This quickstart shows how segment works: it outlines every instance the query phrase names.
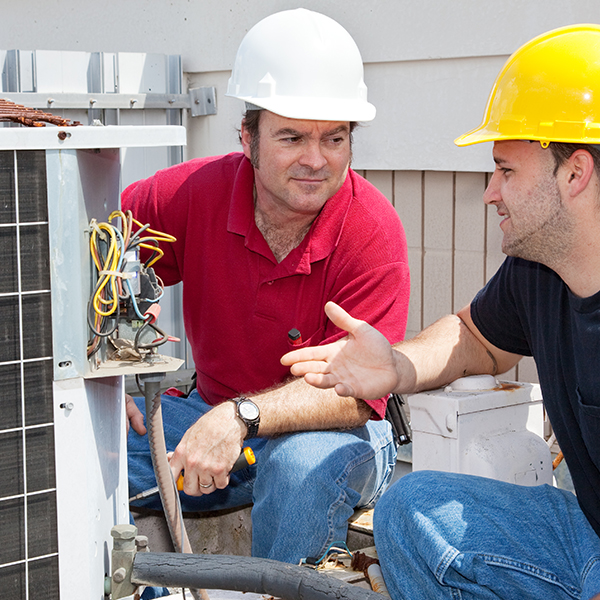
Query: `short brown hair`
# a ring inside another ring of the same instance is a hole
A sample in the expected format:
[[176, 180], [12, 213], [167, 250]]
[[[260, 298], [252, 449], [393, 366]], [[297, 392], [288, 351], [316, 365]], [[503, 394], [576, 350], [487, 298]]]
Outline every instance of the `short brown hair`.
[[600, 179], [600, 146], [589, 144], [555, 142], [551, 142], [549, 146], [555, 162], [554, 175], [556, 176], [560, 167], [565, 164], [576, 150], [581, 149], [588, 151], [591, 155], [594, 162], [594, 167], [597, 175]]

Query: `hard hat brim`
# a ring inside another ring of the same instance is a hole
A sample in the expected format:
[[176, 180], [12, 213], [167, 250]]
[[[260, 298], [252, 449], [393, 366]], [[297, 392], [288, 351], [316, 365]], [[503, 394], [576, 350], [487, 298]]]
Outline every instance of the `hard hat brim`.
[[361, 100], [309, 98], [283, 97], [276, 96], [265, 98], [235, 96], [231, 94], [225, 94], [252, 104], [281, 116], [294, 119], [343, 122], [368, 122], [374, 119], [376, 115], [376, 107], [369, 102]]

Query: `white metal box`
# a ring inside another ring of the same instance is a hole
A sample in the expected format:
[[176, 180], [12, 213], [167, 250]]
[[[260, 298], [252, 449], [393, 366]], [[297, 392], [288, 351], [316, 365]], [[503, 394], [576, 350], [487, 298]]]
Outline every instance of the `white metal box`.
[[499, 382], [490, 375], [461, 378], [445, 388], [420, 393], [408, 397], [413, 435], [413, 470], [433, 470], [471, 474], [523, 485], [552, 484], [552, 461], [550, 451], [542, 436], [544, 419], [541, 392], [538, 384], [507, 382]]

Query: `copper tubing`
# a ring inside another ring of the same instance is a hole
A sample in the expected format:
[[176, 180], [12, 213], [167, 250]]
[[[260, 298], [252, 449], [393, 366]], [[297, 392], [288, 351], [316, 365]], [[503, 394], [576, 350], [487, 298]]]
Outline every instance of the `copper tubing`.
[[553, 470], [557, 468], [564, 458], [561, 450], [559, 453], [553, 461], [552, 466], [553, 464]]

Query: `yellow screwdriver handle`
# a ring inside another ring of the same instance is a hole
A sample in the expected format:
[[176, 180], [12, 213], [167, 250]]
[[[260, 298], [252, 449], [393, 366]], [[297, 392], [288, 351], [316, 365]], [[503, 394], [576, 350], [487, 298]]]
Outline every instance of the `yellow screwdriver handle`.
[[[252, 465], [256, 463], [256, 458], [251, 447], [244, 447], [240, 455], [233, 466], [231, 472], [234, 472], [246, 467]], [[184, 471], [179, 476], [176, 484], [177, 490], [182, 491], [184, 483]]]

